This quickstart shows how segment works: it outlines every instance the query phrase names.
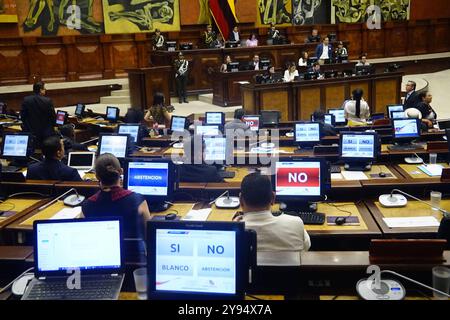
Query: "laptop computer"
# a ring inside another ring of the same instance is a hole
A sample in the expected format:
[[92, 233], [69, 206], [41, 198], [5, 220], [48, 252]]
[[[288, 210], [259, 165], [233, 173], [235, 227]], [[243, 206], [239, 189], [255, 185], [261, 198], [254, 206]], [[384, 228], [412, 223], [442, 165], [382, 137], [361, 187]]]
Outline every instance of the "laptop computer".
[[[34, 236], [34, 272], [35, 276], [28, 286], [21, 300], [118, 300], [124, 277], [124, 268], [122, 242], [121, 222], [120, 218], [101, 218], [99, 219], [80, 219], [35, 221], [33, 230]], [[79, 281], [71, 279], [78, 274], [73, 270], [79, 270]]]
[[93, 152], [70, 152], [68, 156], [68, 166], [78, 170], [90, 170], [94, 167], [95, 161], [95, 153]]

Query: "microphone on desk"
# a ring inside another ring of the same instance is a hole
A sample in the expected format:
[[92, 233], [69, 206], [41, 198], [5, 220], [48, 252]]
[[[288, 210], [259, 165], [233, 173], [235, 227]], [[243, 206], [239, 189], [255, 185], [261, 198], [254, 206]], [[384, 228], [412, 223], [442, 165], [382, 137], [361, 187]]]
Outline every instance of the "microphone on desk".
[[238, 197], [230, 197], [229, 192], [228, 190], [227, 190], [214, 200], [210, 202], [210, 204], [215, 203], [216, 207], [220, 209], [232, 209], [239, 208], [240, 205], [240, 201]]
[[68, 194], [75, 191], [75, 195], [73, 195], [69, 196], [64, 199], [64, 204], [71, 207], [75, 207], [81, 204], [85, 199], [85, 197], [81, 195], [79, 195], [76, 189], [72, 188], [48, 203], [42, 206], [36, 210], [41, 211], [47, 208]]
[[[450, 217], [450, 213], [442, 208], [434, 206], [428, 202], [422, 200], [412, 195], [397, 189], [393, 189], [390, 194], [380, 195], [379, 200], [380, 204], [384, 207], [392, 208], [401, 207], [405, 207], [408, 201], [405, 195], [415, 200], [425, 204], [429, 206], [433, 209], [439, 211], [443, 213], [444, 217]], [[398, 194], [394, 194], [395, 191]]]

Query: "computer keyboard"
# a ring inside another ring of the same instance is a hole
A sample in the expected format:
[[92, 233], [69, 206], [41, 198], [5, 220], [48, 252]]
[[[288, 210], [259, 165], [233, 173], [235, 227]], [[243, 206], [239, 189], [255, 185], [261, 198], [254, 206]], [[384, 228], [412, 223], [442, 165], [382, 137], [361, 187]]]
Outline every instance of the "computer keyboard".
[[116, 299], [117, 292], [117, 288], [119, 288], [123, 277], [115, 276], [101, 276], [100, 281], [98, 277], [91, 279], [81, 278], [81, 289], [79, 290], [74, 289], [72, 290], [67, 288], [67, 283], [63, 280], [54, 281], [52, 280], [47, 280], [36, 283], [26, 298], [32, 300], [109, 300]]
[[288, 215], [300, 217], [305, 225], [323, 225], [325, 222], [326, 215], [322, 213], [318, 212], [305, 212], [287, 211], [283, 212], [279, 211], [281, 212], [273, 212], [273, 216], [278, 216], [282, 214], [286, 214]]
[[234, 178], [235, 176], [235, 172], [231, 171], [223, 171], [225, 170], [217, 172], [222, 179], [227, 179]]
[[331, 174], [336, 173], [341, 173], [341, 171], [342, 171], [340, 166], [338, 165], [333, 165], [331, 167], [330, 166]]
[[5, 166], [7, 167], [2, 167], [1, 171], [4, 172], [16, 172], [21, 168], [14, 166]]
[[388, 150], [397, 151], [410, 151], [424, 149], [424, 147], [419, 145], [390, 145], [392, 146], [388, 146]]

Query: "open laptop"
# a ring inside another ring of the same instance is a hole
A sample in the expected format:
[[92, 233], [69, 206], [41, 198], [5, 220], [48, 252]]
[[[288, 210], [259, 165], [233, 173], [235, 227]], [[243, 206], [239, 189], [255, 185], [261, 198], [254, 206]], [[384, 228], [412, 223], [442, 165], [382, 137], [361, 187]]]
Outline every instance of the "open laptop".
[[[80, 219], [35, 221], [33, 230], [34, 236], [34, 269], [35, 277], [27, 287], [21, 300], [117, 300], [120, 292], [124, 277], [124, 268], [122, 246], [121, 218], [102, 218], [100, 219]], [[79, 289], [73, 288], [77, 281], [73, 281], [68, 276], [75, 276], [73, 269], [80, 269]]]
[[75, 169], [80, 170], [90, 170], [94, 167], [95, 161], [95, 153], [93, 152], [70, 152], [68, 156], [68, 166]]

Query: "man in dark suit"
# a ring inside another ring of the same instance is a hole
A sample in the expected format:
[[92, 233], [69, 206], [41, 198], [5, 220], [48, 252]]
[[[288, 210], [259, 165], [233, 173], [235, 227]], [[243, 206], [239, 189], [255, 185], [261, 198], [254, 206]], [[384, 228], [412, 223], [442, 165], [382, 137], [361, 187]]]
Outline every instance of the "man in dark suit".
[[55, 134], [54, 128], [56, 119], [56, 116], [53, 103], [51, 99], [45, 97], [46, 91], [44, 82], [39, 82], [33, 85], [33, 89], [34, 95], [25, 97], [21, 107], [21, 119], [23, 123], [23, 130], [31, 133], [35, 136], [36, 145], [40, 146], [44, 139]]
[[242, 39], [240, 39], [240, 35], [239, 31], [238, 26], [234, 26], [233, 30], [230, 32], [229, 39], [230, 42], [238, 42]]
[[59, 136], [52, 136], [45, 139], [42, 146], [42, 152], [44, 156], [44, 161], [30, 165], [27, 171], [27, 179], [36, 180], [47, 180], [70, 181], [82, 181], [82, 180], [77, 170], [69, 167], [61, 162], [65, 155], [64, 144]]
[[328, 37], [324, 38], [323, 42], [316, 47], [316, 57], [320, 60], [324, 61], [327, 60], [332, 59], [333, 55], [333, 49], [332, 45], [331, 45]]
[[259, 56], [258, 55], [254, 55], [253, 60], [250, 62], [249, 67], [250, 70], [259, 70], [261, 69], [260, 64]]
[[415, 91], [416, 89], [416, 83], [413, 81], [408, 81], [406, 85], [406, 95], [404, 104], [403, 109], [406, 110], [410, 108], [417, 108], [418, 105], [422, 102], [419, 97], [419, 94]]

